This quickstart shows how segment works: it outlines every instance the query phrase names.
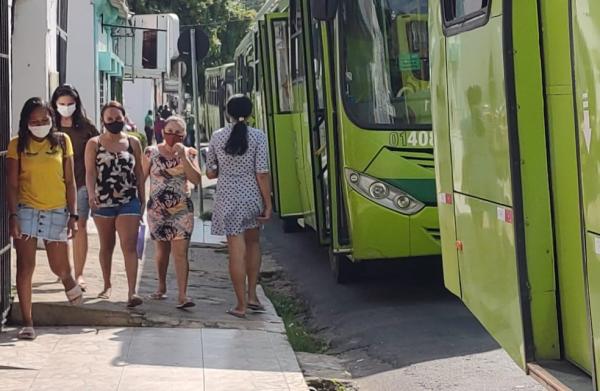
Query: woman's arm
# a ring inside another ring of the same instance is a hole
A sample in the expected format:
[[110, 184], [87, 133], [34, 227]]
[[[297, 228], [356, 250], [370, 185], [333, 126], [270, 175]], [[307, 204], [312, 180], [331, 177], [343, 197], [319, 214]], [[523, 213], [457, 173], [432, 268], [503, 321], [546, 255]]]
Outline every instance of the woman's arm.
[[142, 156], [142, 167], [144, 178], [144, 184], [149, 175], [150, 175], [151, 163], [150, 156], [151, 158], [151, 147], [147, 147], [143, 155]]
[[137, 178], [137, 185], [138, 195], [141, 206], [141, 213], [143, 216], [145, 209], [146, 204], [145, 189], [145, 183], [146, 177], [142, 165], [142, 150], [140, 141], [134, 137], [130, 137], [131, 144], [133, 149], [135, 160], [136, 161], [134, 170]]
[[74, 169], [73, 156], [63, 157], [63, 171], [66, 190], [67, 206], [68, 211], [70, 215], [68, 223], [68, 237], [72, 238], [77, 230], [77, 226], [76, 222], [72, 217], [73, 215], [77, 215], [77, 192], [74, 174]]
[[96, 189], [97, 171], [96, 162], [97, 148], [99, 141], [98, 137], [94, 137], [89, 140], [86, 145], [85, 154], [86, 182], [86, 186], [88, 193], [89, 200], [89, 204], [92, 210], [98, 209], [98, 203], [96, 197]]
[[269, 173], [257, 173], [256, 176], [265, 208], [262, 216], [257, 217], [259, 221], [264, 222], [268, 221], [271, 217], [273, 208], [272, 209], [271, 192], [270, 177]]
[[197, 161], [192, 157], [196, 156], [191, 148], [186, 148], [182, 143], [177, 143], [174, 147], [176, 152], [181, 158], [185, 174], [187, 179], [195, 185], [201, 184], [202, 176], [200, 169], [198, 166]]
[[19, 239], [21, 236], [20, 228], [17, 217], [17, 210], [19, 187], [19, 163], [18, 159], [7, 158], [7, 185], [6, 192], [9, 215], [9, 219], [10, 235], [15, 239]]

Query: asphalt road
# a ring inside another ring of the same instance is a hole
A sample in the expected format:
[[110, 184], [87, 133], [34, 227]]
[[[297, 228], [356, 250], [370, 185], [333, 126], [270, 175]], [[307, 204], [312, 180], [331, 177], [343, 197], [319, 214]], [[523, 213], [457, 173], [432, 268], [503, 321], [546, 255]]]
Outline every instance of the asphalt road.
[[345, 285], [336, 285], [329, 270], [327, 249], [319, 246], [313, 232], [283, 234], [280, 220], [275, 220], [264, 229], [264, 248], [284, 269], [287, 276], [294, 284], [298, 292], [309, 304], [312, 325], [318, 331], [318, 335], [331, 343], [331, 353], [340, 356], [362, 390], [544, 390], [541, 386], [523, 373], [489, 335], [461, 302], [444, 288], [439, 258], [380, 262], [369, 263], [358, 281]]

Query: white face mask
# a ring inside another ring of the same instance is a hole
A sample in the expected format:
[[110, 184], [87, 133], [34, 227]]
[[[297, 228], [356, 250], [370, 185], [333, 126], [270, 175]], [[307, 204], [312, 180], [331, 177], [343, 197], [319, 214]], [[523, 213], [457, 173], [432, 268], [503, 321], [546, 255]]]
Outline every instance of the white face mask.
[[45, 138], [49, 133], [52, 128], [52, 123], [50, 118], [48, 118], [50, 122], [50, 123], [46, 125], [36, 126], [30, 126], [28, 127], [30, 131], [35, 137], [40, 138]]
[[72, 103], [74, 104], [66, 105], [57, 105], [57, 110], [62, 117], [71, 117], [76, 110], [76, 104]]

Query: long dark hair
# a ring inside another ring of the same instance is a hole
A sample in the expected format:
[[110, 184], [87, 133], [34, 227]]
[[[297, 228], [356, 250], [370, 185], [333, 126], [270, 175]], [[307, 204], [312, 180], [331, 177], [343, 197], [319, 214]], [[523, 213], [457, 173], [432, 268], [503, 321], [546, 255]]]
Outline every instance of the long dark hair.
[[62, 117], [57, 108], [57, 100], [63, 96], [70, 96], [75, 100], [76, 109], [72, 116], [74, 128], [79, 128], [83, 125], [91, 125], [92, 123], [87, 117], [85, 110], [84, 110], [80, 96], [77, 90], [73, 86], [66, 84], [56, 88], [51, 99], [51, 104], [55, 114], [55, 123], [57, 127], [61, 127], [61, 121]]
[[31, 114], [37, 109], [42, 108], [46, 110], [53, 124], [52, 128], [46, 137], [54, 150], [59, 144], [59, 138], [56, 133], [54, 119], [54, 112], [49, 103], [38, 97], [33, 97], [26, 101], [21, 111], [19, 125], [17, 149], [19, 153], [24, 153], [30, 137], [29, 125], [28, 125]]
[[233, 119], [234, 125], [229, 138], [226, 144], [225, 149], [226, 153], [233, 155], [244, 155], [248, 149], [248, 140], [246, 118], [250, 116], [253, 108], [251, 100], [246, 96], [241, 94], [237, 94], [230, 97], [226, 105], [227, 114]]

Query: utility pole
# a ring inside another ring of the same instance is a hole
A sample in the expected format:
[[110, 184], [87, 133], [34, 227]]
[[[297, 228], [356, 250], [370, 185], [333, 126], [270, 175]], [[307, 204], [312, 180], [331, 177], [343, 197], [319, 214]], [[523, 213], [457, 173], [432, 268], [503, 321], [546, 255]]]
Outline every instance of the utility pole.
[[[201, 138], [197, 131], [199, 128], [199, 117], [198, 94], [198, 75], [197, 64], [196, 41], [196, 28], [190, 28], [190, 52], [192, 73], [193, 101], [194, 125], [194, 130], [196, 133], [196, 143], [197, 149], [200, 153], [199, 143]], [[199, 187], [199, 197], [200, 215], [202, 216], [204, 212], [203, 187], [202, 182]]]

